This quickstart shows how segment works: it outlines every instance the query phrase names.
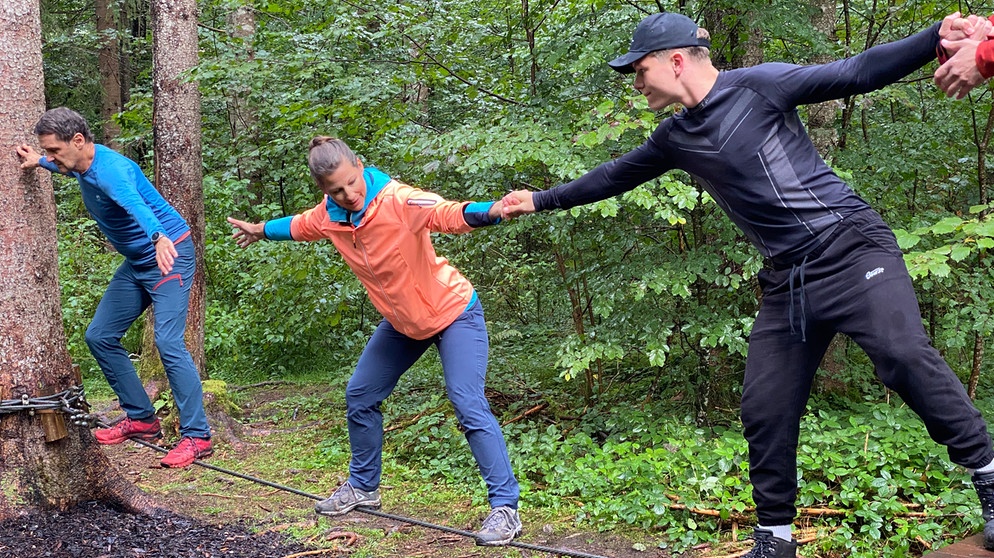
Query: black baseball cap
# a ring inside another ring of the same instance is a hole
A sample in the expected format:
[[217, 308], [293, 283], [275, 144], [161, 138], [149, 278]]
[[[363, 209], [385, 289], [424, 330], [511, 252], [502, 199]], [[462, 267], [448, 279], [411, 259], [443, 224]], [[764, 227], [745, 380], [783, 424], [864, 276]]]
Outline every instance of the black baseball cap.
[[655, 51], [694, 46], [710, 47], [710, 40], [697, 37], [698, 25], [688, 17], [678, 13], [670, 12], [651, 14], [639, 23], [634, 33], [629, 52], [609, 62], [609, 66], [619, 72], [627, 74], [635, 71], [632, 64], [648, 54]]

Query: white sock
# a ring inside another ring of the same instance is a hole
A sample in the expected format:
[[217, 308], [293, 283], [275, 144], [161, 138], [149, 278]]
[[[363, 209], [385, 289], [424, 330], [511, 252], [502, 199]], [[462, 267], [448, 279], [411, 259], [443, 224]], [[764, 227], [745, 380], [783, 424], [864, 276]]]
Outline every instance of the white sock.
[[981, 473], [981, 474], [994, 472], [994, 460], [983, 467], [975, 470], [968, 470], [971, 474], [976, 473]]
[[791, 523], [786, 525], [770, 526], [757, 525], [758, 529], [764, 529], [772, 532], [774, 537], [787, 541], [792, 541], [792, 527]]

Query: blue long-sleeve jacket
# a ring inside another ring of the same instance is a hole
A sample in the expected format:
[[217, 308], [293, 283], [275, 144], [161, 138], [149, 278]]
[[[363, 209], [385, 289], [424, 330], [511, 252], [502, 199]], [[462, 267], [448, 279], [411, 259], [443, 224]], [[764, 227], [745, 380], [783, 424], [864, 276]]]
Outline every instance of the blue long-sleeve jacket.
[[[84, 173], [71, 171], [63, 174], [75, 177], [79, 183], [85, 207], [114, 248], [134, 264], [140, 266], [155, 265], [155, 247], [151, 240], [152, 234], [159, 232], [176, 242], [189, 233], [188, 224], [153, 186], [135, 162], [105, 146], [96, 144], [93, 162]], [[56, 164], [41, 156], [39, 165], [53, 172], [60, 172]]]

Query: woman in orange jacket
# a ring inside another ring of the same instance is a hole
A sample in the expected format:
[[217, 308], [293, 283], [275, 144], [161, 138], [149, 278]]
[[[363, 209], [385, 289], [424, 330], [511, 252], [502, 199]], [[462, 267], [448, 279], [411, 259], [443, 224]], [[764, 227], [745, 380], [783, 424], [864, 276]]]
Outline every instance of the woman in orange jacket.
[[489, 346], [482, 307], [472, 284], [445, 259], [436, 255], [430, 236], [431, 232], [462, 233], [500, 222], [501, 204], [494, 202], [454, 202], [399, 182], [379, 170], [365, 166], [342, 140], [323, 136], [312, 139], [308, 160], [311, 176], [326, 196], [316, 207], [294, 216], [254, 224], [228, 217], [234, 228], [233, 238], [243, 248], [259, 240], [315, 241], [329, 238], [366, 289], [373, 304], [383, 316], [360, 357], [346, 390], [347, 418], [352, 455], [348, 480], [314, 508], [319, 514], [342, 515], [359, 506], [378, 507], [383, 433], [381, 402], [392, 392], [402, 374], [434, 343], [441, 359], [447, 393], [487, 486], [491, 511], [476, 534], [478, 545], [505, 545], [522, 531], [518, 510], [519, 487], [512, 471], [503, 435], [484, 395]]

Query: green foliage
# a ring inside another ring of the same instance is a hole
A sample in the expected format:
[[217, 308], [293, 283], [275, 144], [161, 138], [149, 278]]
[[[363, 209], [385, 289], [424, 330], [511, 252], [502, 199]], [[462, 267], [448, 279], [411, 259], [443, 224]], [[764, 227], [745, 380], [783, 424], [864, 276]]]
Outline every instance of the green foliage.
[[[580, 503], [575, 520], [603, 531], [633, 527], [655, 533], [676, 553], [712, 540], [732, 522], [748, 521], [753, 508], [748, 472], [747, 449], [738, 424], [702, 428], [689, 416], [672, 415], [664, 406], [636, 407], [605, 400], [574, 422], [519, 421], [503, 427], [525, 508], [571, 511]], [[802, 420], [798, 460], [800, 484], [797, 503], [805, 525], [824, 533], [817, 544], [822, 553], [858, 557], [912, 555], [922, 552], [922, 544], [941, 545], [947, 532], [968, 532], [982, 523], [966, 473], [948, 463], [944, 449], [930, 440], [916, 415], [903, 405], [880, 402], [853, 403], [840, 408], [831, 408], [816, 400]], [[405, 376], [398, 390], [405, 394], [385, 401], [388, 428], [384, 463], [401, 462], [406, 473], [454, 486], [479, 487], [479, 476], [447, 402], [436, 387], [441, 380], [436, 361], [431, 359]], [[483, 487], [471, 489], [474, 504], [485, 505]], [[506, 417], [519, 412], [512, 406], [501, 413]]]
[[[851, 5], [833, 40], [818, 35], [796, 2], [694, 4], [587, 1], [494, 2], [422, 1], [376, 6], [279, 0], [253, 1], [256, 29], [248, 41], [224, 32], [227, 17], [242, 0], [201, 1], [201, 63], [193, 73], [203, 93], [206, 228], [205, 269], [208, 280], [206, 345], [210, 374], [234, 383], [306, 375], [327, 378], [338, 400], [304, 398], [279, 411], [281, 417], [341, 413], [343, 383], [379, 317], [330, 244], [258, 243], [243, 251], [231, 241], [227, 215], [257, 221], [294, 214], [321, 201], [306, 169], [306, 144], [314, 134], [344, 137], [367, 164], [451, 199], [497, 200], [510, 189], [543, 189], [568, 181], [642, 143], [660, 119], [604, 61], [627, 49], [634, 24], [648, 11], [714, 12], [746, 38], [752, 25], [762, 30], [765, 60], [804, 63], [826, 53], [838, 57], [917, 31], [958, 7], [950, 4]], [[682, 173], [670, 173], [615, 198], [566, 212], [536, 215], [466, 235], [436, 237], [436, 248], [474, 283], [485, 306], [492, 342], [491, 378], [501, 378], [500, 415], [513, 418], [540, 401], [549, 403], [549, 423], [514, 422], [505, 428], [527, 504], [576, 513], [579, 520], [604, 529], [638, 526], [661, 533], [675, 550], [713, 539], [734, 515], [750, 513], [745, 449], [735, 416], [762, 259], [711, 200]], [[839, 103], [839, 146], [827, 155], [843, 177], [894, 227], [919, 292], [927, 328], [955, 371], [972, 372], [975, 343], [994, 333], [990, 201], [983, 124], [992, 110], [992, 96], [982, 87], [967, 101], [950, 102], [930, 84], [931, 66], [901, 83]], [[879, 398], [883, 388], [868, 380], [870, 365], [858, 350], [831, 354], [833, 371], [818, 378], [846, 384], [815, 406], [803, 424], [801, 506], [844, 509], [845, 515], [817, 519], [823, 553], [855, 556], [914, 555], [918, 537], [931, 543], [978, 526], [960, 474], [952, 471], [906, 409], [862, 402]], [[386, 436], [390, 465], [417, 479], [477, 486], [478, 474], [441, 390], [435, 362], [429, 357], [405, 379], [384, 407], [388, 425], [404, 425]], [[84, 211], [73, 181], [57, 180], [63, 307], [72, 355], [92, 380], [97, 375], [82, 334], [119, 256], [110, 253]], [[46, 1], [45, 62], [50, 104], [70, 104], [94, 120], [98, 113], [93, 22], [69, 16], [83, 7], [70, 0]], [[128, 1], [125, 12], [136, 21], [126, 45], [133, 80], [126, 111], [118, 116], [124, 148], [152, 174], [150, 66], [140, 11]], [[343, 470], [349, 456], [343, 426], [334, 437], [313, 441], [314, 451], [284, 456], [315, 469]], [[991, 388], [989, 349], [980, 363], [980, 394]], [[904, 515], [905, 504], [924, 506], [925, 517]], [[690, 508], [717, 510], [718, 519], [691, 512]], [[124, 341], [134, 348], [140, 325]]]

